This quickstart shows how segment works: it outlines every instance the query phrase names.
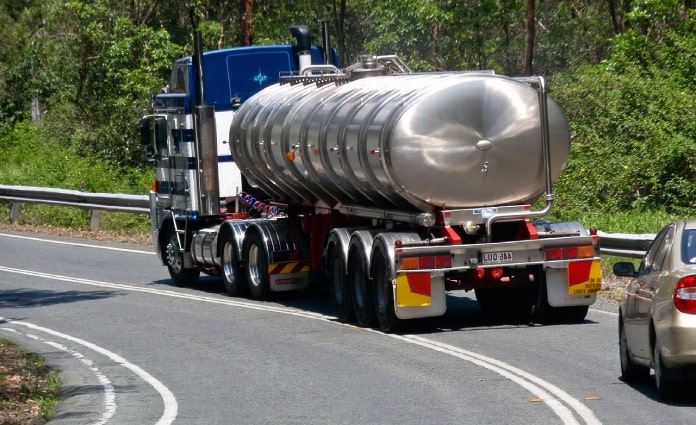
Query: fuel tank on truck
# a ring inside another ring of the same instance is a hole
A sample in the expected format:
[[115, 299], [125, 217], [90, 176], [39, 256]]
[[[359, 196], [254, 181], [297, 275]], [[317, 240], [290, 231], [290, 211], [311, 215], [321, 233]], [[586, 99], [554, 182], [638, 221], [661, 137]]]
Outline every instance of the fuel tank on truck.
[[[240, 107], [230, 130], [230, 148], [237, 164], [252, 185], [257, 185], [278, 202], [292, 202], [312, 205], [320, 201], [332, 206], [338, 203], [424, 211], [534, 203], [547, 189], [539, 90], [522, 80], [483, 72], [451, 72], [445, 73], [399, 74], [367, 77], [340, 84], [331, 83], [277, 84], [265, 89], [249, 99]], [[565, 165], [570, 149], [568, 125], [558, 105], [548, 98], [551, 180], [557, 179]]]

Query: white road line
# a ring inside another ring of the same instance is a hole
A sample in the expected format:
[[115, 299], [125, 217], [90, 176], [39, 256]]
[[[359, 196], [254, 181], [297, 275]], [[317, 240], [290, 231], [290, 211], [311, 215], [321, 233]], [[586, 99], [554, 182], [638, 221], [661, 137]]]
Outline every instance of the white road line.
[[[568, 407], [573, 409], [587, 425], [601, 425], [600, 421], [596, 418], [591, 410], [558, 387], [538, 377], [506, 363], [483, 355], [425, 338], [413, 335], [398, 335], [384, 334], [376, 330], [366, 329], [366, 330], [394, 338], [465, 360], [495, 372], [528, 390], [536, 397], [542, 398], [563, 422], [568, 425], [580, 425]], [[188, 294], [172, 291], [110, 283], [10, 268], [0, 266], [0, 271], [46, 278], [56, 280], [115, 289], [148, 293], [205, 302], [285, 314], [329, 322], [335, 324], [352, 327], [352, 325], [343, 324], [336, 321], [334, 317], [295, 309], [257, 304], [253, 303]]]
[[81, 243], [74, 242], [68, 241], [61, 241], [42, 238], [24, 236], [20, 235], [8, 234], [4, 233], [0, 233], [0, 237], [4, 237], [37, 241], [48, 243], [67, 245], [100, 249], [134, 253], [151, 255], [155, 255], [155, 251], [148, 251], [105, 246]]
[[614, 317], [618, 317], [618, 313], [616, 312], [612, 312], [598, 309], [592, 308], [589, 310], [594, 313], [597, 313], [607, 315]]
[[564, 424], [578, 424], [572, 413], [566, 407], [563, 403], [569, 406], [589, 425], [597, 425], [602, 423], [594, 415], [591, 410], [558, 387], [538, 377], [497, 359], [492, 358], [451, 345], [438, 342], [415, 335], [389, 335], [396, 338], [463, 359], [476, 364], [506, 377], [546, 401], [562, 420]]
[[[119, 355], [97, 345], [81, 339], [56, 331], [27, 322], [8, 319], [0, 317], [0, 321], [13, 324], [27, 327], [33, 330], [42, 332], [83, 346], [91, 350], [101, 354], [109, 358], [113, 361], [130, 370], [154, 388], [161, 396], [164, 403], [164, 410], [162, 415], [156, 425], [169, 425], [173, 423], [177, 416], [178, 412], [178, 404], [174, 396], [169, 389], [158, 380], [140, 367], [128, 361]], [[104, 425], [116, 410], [115, 400], [111, 403], [112, 399], [108, 391], [105, 389], [106, 410], [102, 415], [102, 421], [97, 423]], [[105, 387], [108, 379], [104, 378], [98, 378]]]
[[[63, 351], [75, 358], [89, 368], [104, 388], [104, 403], [105, 409], [99, 421], [92, 425], [104, 425], [115, 414], [117, 406], [115, 399], [115, 393], [114, 388], [110, 380], [98, 368], [94, 366], [93, 361], [89, 359], [81, 353], [71, 349], [59, 343], [42, 338], [37, 335], [28, 333], [23, 333], [14, 328], [6, 327], [2, 327], [0, 330], [11, 333], [24, 336], [30, 339], [41, 342]], [[0, 316], [0, 322], [11, 323], [21, 325], [25, 323], [5, 319]]]

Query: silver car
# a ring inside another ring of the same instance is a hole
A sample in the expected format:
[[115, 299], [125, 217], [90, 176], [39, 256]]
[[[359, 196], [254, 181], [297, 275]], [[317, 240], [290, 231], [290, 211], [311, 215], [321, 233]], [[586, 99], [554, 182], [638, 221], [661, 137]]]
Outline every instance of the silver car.
[[620, 305], [619, 327], [620, 355], [622, 377], [627, 382], [635, 382], [648, 378], [653, 367], [658, 398], [664, 400], [674, 396], [678, 382], [696, 378], [696, 220], [683, 220], [670, 223], [659, 232], [643, 258], [636, 272], [632, 262], [619, 262], [614, 264], [614, 274], [633, 278], [628, 285]]

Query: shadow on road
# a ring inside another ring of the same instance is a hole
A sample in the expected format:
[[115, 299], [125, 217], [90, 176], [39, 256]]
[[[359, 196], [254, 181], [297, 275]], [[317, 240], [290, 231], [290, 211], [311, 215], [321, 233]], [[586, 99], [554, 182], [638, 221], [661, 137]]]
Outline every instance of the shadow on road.
[[619, 377], [619, 380], [647, 398], [659, 402], [668, 406], [683, 407], [696, 407], [696, 395], [692, 389], [692, 383], [686, 382], [680, 383], [669, 400], [664, 401], [660, 401], [658, 397], [653, 374], [645, 379], [638, 382], [628, 382]]
[[45, 290], [23, 289], [14, 289], [12, 290], [0, 290], [0, 308], [25, 308], [45, 306], [103, 299], [121, 295], [124, 293], [112, 290], [82, 291], [57, 291]]
[[[456, 292], [447, 294], [447, 310], [444, 316], [404, 321], [399, 333], [426, 334], [447, 331], [473, 330], [497, 328], [535, 327], [541, 325], [533, 322], [523, 314], [495, 315], [485, 314], [480, 308], [472, 292]], [[300, 291], [280, 293], [273, 293], [268, 301], [256, 301], [243, 297], [230, 297], [225, 293], [223, 283], [219, 277], [207, 276], [201, 276], [199, 282], [183, 289], [242, 300], [248, 300], [254, 302], [271, 304], [329, 316], [333, 316], [334, 312], [327, 287], [313, 287], [305, 291]], [[168, 278], [152, 282], [152, 284], [172, 287], [173, 283]], [[575, 325], [596, 323], [588, 319]]]

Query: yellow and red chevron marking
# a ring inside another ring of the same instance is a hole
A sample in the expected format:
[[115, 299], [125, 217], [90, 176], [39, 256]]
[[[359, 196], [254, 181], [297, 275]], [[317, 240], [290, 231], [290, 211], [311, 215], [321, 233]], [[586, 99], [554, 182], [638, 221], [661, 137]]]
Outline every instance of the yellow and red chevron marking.
[[568, 294], [586, 294], [598, 292], [601, 288], [601, 280], [602, 276], [601, 269], [601, 264], [599, 260], [593, 260], [589, 261], [572, 262], [568, 264]]
[[432, 303], [431, 283], [431, 275], [427, 272], [418, 272], [416, 273], [401, 273], [397, 275], [396, 282], [396, 305], [404, 307], [428, 306]]
[[303, 272], [309, 272], [311, 267], [309, 262], [289, 262], [285, 263], [269, 263], [268, 271], [269, 275], [278, 274], [285, 274]]

